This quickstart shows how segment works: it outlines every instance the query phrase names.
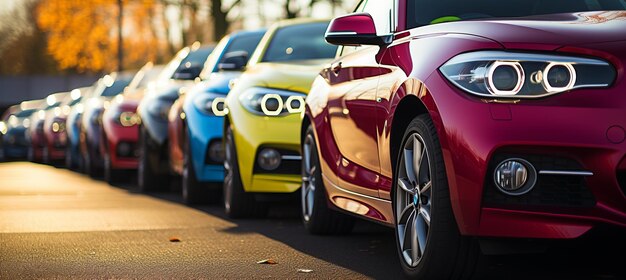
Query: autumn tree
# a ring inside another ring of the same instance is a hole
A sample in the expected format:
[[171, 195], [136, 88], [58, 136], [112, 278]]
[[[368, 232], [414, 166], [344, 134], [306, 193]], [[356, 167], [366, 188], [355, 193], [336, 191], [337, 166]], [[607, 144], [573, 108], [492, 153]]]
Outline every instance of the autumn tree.
[[46, 41], [45, 34], [35, 25], [31, 23], [34, 21], [34, 15], [33, 8], [35, 4], [34, 1], [22, 1], [17, 4], [14, 9], [3, 12], [0, 16], [3, 20], [3, 24], [0, 24], [0, 38], [4, 38], [0, 42], [0, 75], [48, 74], [56, 72], [56, 65], [51, 56], [46, 53]]
[[[117, 17], [118, 13], [117, 0], [41, 0], [36, 9], [38, 26], [46, 32], [48, 41], [47, 50], [57, 62], [61, 69], [74, 69], [79, 72], [102, 72], [117, 69]], [[151, 12], [155, 5], [155, 0], [148, 0], [136, 1], [124, 0], [123, 41], [123, 48], [125, 66], [136, 67], [148, 61], [156, 58], [162, 48], [161, 44], [151, 28], [152, 22]]]

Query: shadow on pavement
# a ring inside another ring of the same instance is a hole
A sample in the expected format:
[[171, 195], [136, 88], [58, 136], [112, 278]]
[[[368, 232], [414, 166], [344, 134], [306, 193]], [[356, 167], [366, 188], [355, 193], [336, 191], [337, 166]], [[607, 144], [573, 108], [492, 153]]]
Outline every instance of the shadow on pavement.
[[[376, 279], [401, 279], [403, 276], [396, 251], [393, 229], [370, 222], [358, 221], [352, 234], [340, 236], [317, 236], [308, 234], [302, 225], [298, 202], [273, 205], [267, 218], [234, 220], [226, 217], [220, 205], [205, 205], [192, 207], [195, 209], [230, 222], [236, 225], [223, 231], [232, 234], [258, 233], [289, 246], [295, 250], [328, 262], [335, 264]], [[540, 244], [548, 245], [543, 253], [492, 256], [482, 257], [482, 269], [475, 278], [484, 279], [626, 279], [626, 232], [620, 229], [604, 228], [589, 233], [579, 239], [570, 241], [545, 241]], [[180, 192], [153, 192], [146, 195], [171, 202], [183, 204]], [[126, 183], [114, 186], [136, 194], [138, 189], [132, 184]]]

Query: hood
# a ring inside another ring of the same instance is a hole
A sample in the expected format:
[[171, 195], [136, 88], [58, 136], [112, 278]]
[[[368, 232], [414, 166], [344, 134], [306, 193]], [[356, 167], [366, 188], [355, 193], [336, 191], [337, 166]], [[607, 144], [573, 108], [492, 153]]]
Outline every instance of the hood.
[[222, 71], [220, 72], [211, 73], [208, 79], [196, 85], [192, 91], [208, 92], [213, 93], [222, 94], [226, 95], [230, 90], [230, 82], [235, 79], [237, 79], [243, 73], [239, 71]]
[[247, 69], [244, 75], [241, 79], [251, 79], [256, 86], [281, 89], [308, 94], [313, 81], [325, 65], [331, 61], [327, 59], [322, 59], [318, 60], [305, 60], [295, 61], [288, 63], [259, 63]]
[[556, 47], [568, 45], [582, 45], [586, 44], [626, 40], [626, 11], [605, 11], [603, 12], [585, 12], [565, 14], [557, 14], [527, 17], [477, 20], [462, 21], [438, 24], [416, 29], [412, 36], [422, 36], [437, 33], [457, 33], [468, 34], [491, 39], [500, 43], [506, 47], [517, 44], [526, 44], [530, 43], [548, 45]]

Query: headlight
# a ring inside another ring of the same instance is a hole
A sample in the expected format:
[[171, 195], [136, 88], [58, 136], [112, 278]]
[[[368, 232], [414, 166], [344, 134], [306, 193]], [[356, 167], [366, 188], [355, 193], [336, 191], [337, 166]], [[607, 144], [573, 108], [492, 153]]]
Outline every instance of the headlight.
[[114, 120], [118, 122], [121, 125], [125, 127], [129, 127], [134, 126], [140, 123], [140, 119], [138, 115], [134, 112], [125, 111], [123, 112], [116, 112], [114, 115]]
[[469, 93], [485, 97], [534, 98], [542, 97], [580, 88], [607, 87], [612, 84], [616, 76], [616, 70], [607, 62], [602, 60], [569, 56], [521, 53], [498, 51], [480, 51], [458, 55], [450, 60], [439, 69], [447, 79], [460, 88]]
[[54, 133], [60, 133], [65, 131], [66, 124], [65, 123], [65, 122], [58, 121], [54, 121], [52, 124], [51, 128]]
[[150, 114], [163, 120], [167, 120], [168, 118], [169, 111], [171, 107], [171, 104], [162, 102], [163, 101], [155, 101], [148, 105], [147, 110]]
[[268, 88], [253, 87], [247, 90], [241, 95], [239, 99], [243, 107], [253, 113], [266, 116], [280, 116], [290, 114], [301, 113], [305, 107], [305, 94]]
[[8, 128], [4, 121], [0, 121], [0, 134], [6, 134], [8, 130]]
[[197, 94], [194, 98], [193, 103], [196, 108], [200, 111], [208, 115], [223, 116], [227, 114], [229, 110], [225, 106], [225, 98], [219, 95]]

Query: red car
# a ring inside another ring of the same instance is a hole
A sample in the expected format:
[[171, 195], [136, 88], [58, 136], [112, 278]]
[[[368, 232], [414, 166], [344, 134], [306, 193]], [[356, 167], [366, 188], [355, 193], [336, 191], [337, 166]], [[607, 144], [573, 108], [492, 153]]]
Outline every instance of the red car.
[[46, 111], [46, 116], [44, 120], [44, 132], [46, 149], [45, 150], [44, 156], [49, 162], [53, 163], [65, 160], [65, 154], [67, 141], [66, 124], [67, 117], [71, 111], [71, 107], [79, 102], [81, 98], [81, 90], [85, 92], [86, 88], [73, 89], [70, 93], [65, 95], [58, 106], [50, 110]]
[[113, 183], [121, 179], [123, 170], [136, 170], [138, 164], [136, 151], [136, 147], [138, 136], [138, 125], [140, 121], [136, 113], [137, 105], [143, 97], [146, 90], [156, 79], [163, 69], [163, 66], [156, 66], [150, 61], [138, 71], [133, 78], [128, 87], [125, 88], [123, 94], [116, 96], [105, 110], [103, 114], [103, 118], [101, 148], [101, 154], [104, 155], [104, 177], [107, 182]]
[[[48, 145], [48, 138], [46, 126], [47, 120], [51, 120], [55, 115], [55, 112], [59, 112], [60, 108], [59, 107], [65, 99], [70, 96], [70, 92], [52, 93], [46, 97], [42, 104], [42, 107], [37, 112], [32, 114], [29, 121], [30, 125], [28, 129], [28, 141], [31, 143], [28, 151], [28, 160], [34, 162], [45, 162], [47, 163], [51, 161], [49, 147], [56, 145], [53, 143], [52, 145]], [[56, 122], [59, 129], [61, 129], [60, 122]], [[55, 137], [56, 140], [60, 139]], [[51, 121], [47, 122], [51, 124]]]
[[575, 239], [601, 224], [626, 228], [626, 77], [626, 3], [622, 1], [539, 1], [382, 0], [361, 2], [355, 13], [334, 19], [327, 30], [326, 41], [340, 46], [338, 58], [322, 71], [312, 86], [302, 127], [303, 173], [302, 201], [304, 226], [312, 233], [347, 232], [352, 226], [351, 218], [333, 210], [340, 210], [394, 227], [402, 266], [408, 276], [426, 279], [441, 279], [470, 275], [478, 246], [494, 239], [502, 241], [524, 238], [541, 239]]

